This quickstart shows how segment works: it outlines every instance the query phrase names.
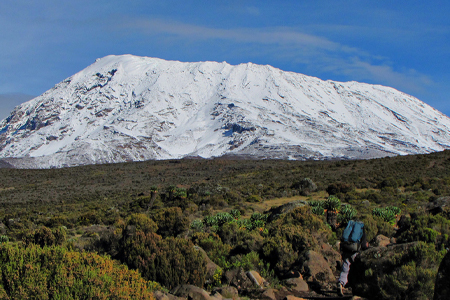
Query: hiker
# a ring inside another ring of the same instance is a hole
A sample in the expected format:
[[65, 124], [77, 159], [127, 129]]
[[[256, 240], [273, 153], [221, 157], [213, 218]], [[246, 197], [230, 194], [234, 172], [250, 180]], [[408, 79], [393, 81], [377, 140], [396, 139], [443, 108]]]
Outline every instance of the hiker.
[[369, 246], [367, 241], [363, 223], [351, 220], [350, 220], [343, 234], [342, 239], [340, 246], [343, 261], [341, 270], [339, 278], [337, 291], [339, 296], [344, 296], [343, 289], [348, 281], [348, 275], [350, 270], [350, 266], [354, 261], [357, 256], [361, 250], [366, 250]]

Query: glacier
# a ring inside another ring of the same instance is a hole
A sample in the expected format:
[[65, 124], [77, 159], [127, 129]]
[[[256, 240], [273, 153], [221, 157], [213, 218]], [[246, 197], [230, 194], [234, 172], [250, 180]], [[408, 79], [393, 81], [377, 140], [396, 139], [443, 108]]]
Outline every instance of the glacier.
[[416, 98], [389, 87], [355, 82], [337, 82], [285, 71], [270, 66], [250, 63], [231, 65], [225, 62], [181, 62], [129, 55], [111, 55], [99, 59], [83, 70], [59, 83], [43, 94], [18, 106], [0, 124], [0, 158], [3, 163], [19, 168], [48, 168], [157, 159], [179, 159], [189, 157], [200, 157], [204, 158], [227, 157], [257, 159], [365, 159], [388, 156], [437, 152], [450, 148], [450, 118]]

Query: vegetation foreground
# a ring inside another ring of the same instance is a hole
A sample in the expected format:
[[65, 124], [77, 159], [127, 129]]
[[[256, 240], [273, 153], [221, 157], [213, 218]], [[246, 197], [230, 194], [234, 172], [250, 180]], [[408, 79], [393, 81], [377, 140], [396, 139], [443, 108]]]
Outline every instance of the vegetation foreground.
[[[349, 219], [362, 220], [366, 225], [367, 237], [373, 247], [361, 256], [360, 266], [352, 267], [350, 284], [354, 293], [373, 299], [432, 299], [438, 267], [449, 247], [450, 211], [446, 205], [450, 191], [450, 151], [430, 154], [359, 161], [310, 161], [306, 162], [271, 160], [177, 160], [89, 166], [62, 169], [36, 170], [0, 169], [0, 299], [152, 299], [154, 291], [166, 291], [187, 283], [209, 290], [230, 284], [228, 274], [234, 270], [256, 270], [275, 289], [287, 288], [285, 278], [295, 272], [300, 273], [311, 289], [319, 293], [333, 278], [313, 274], [308, 262], [315, 253], [322, 257], [333, 274], [339, 271], [338, 241]], [[385, 237], [392, 247], [378, 248], [380, 237]], [[203, 249], [215, 266], [211, 273], [207, 258], [199, 248]]]

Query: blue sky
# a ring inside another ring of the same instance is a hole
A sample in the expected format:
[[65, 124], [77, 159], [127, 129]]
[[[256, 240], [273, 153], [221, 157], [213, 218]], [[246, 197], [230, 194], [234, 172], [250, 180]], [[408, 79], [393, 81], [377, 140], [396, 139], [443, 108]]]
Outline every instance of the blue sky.
[[94, 62], [96, 58], [112, 54], [130, 54], [182, 61], [226, 61], [232, 64], [247, 63], [268, 64], [283, 70], [297, 72], [327, 80], [348, 81], [352, 80], [390, 86], [414, 96], [450, 116], [449, 90], [450, 86], [450, 1], [370, 1], [342, 0], [289, 1], [242, 0], [215, 1], [167, 0], [105, 1], [1, 0], [0, 8], [0, 119], [6, 117], [11, 109], [22, 101], [25, 95], [37, 96]]

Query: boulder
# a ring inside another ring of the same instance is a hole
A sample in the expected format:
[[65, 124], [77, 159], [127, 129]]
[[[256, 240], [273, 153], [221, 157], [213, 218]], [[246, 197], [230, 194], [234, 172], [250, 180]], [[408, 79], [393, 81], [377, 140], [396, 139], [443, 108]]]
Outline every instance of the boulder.
[[262, 278], [258, 272], [254, 271], [248, 271], [247, 274], [248, 278], [256, 285], [262, 288], [263, 286], [267, 285], [267, 281], [263, 278]]
[[213, 292], [210, 294], [211, 300], [223, 300], [223, 296], [217, 291], [214, 291], [216, 292]]
[[206, 252], [200, 247], [198, 246], [194, 246], [194, 250], [195, 249], [200, 252], [201, 252], [206, 262], [206, 278], [205, 276], [206, 283], [210, 283], [214, 282], [214, 281], [213, 277], [216, 271], [219, 266], [212, 261], [208, 256]]
[[292, 295], [290, 295], [286, 296], [283, 300], [305, 300], [307, 299], [297, 297]]
[[242, 268], [236, 268], [238, 269], [233, 269], [226, 272], [224, 276], [226, 285], [227, 284], [235, 287], [239, 290], [253, 288], [254, 284], [250, 279]]
[[439, 300], [450, 299], [450, 284], [449, 286], [450, 280], [450, 252], [448, 252], [443, 259], [439, 267], [438, 272], [436, 277], [436, 281], [434, 291], [434, 295], [433, 300]]
[[374, 242], [374, 246], [377, 247], [385, 247], [391, 243], [390, 239], [387, 237], [383, 235], [377, 235]]
[[222, 286], [224, 287], [219, 287], [214, 289], [213, 291], [221, 294], [223, 298], [228, 299], [232, 299], [234, 300], [239, 299], [238, 291], [235, 287], [231, 286]]
[[164, 293], [160, 291], [155, 291], [153, 294], [155, 300], [178, 300], [183, 299], [168, 293]]
[[335, 282], [336, 279], [328, 263], [325, 259], [321, 254], [311, 250], [306, 252], [301, 270], [304, 279], [311, 285], [316, 288], [321, 289], [325, 286], [330, 282]]
[[281, 216], [279, 215], [285, 214], [295, 209], [296, 208], [308, 205], [308, 202], [303, 200], [297, 200], [285, 204], [278, 207], [273, 208], [268, 211], [269, 215], [268, 220], [268, 222], [275, 220]]
[[170, 293], [178, 297], [181, 297], [186, 298], [192, 300], [212, 300], [209, 293], [206, 291], [200, 288], [193, 285], [189, 285], [185, 284], [187, 285], [180, 285], [171, 290]]
[[283, 284], [288, 287], [289, 287], [289, 289], [295, 292], [305, 292], [309, 291], [309, 287], [305, 280], [302, 279], [304, 278], [298, 277], [296, 278], [290, 278], [283, 281]]
[[[334, 273], [341, 270], [338, 270], [337, 266], [340, 265], [342, 257], [340, 253], [341, 252], [336, 251], [331, 245], [324, 243], [322, 243], [320, 249], [320, 253], [324, 258], [327, 262], [332, 272]], [[339, 249], [339, 246], [336, 246], [337, 249]]]
[[368, 200], [363, 200], [362, 203], [364, 206], [369, 207], [370, 205], [370, 201]]
[[260, 295], [260, 299], [267, 300], [277, 300], [277, 299], [276, 295], [277, 291], [276, 289], [267, 289]]
[[[354, 294], [359, 295], [373, 299], [386, 298], [389, 293], [397, 293], [398, 291], [393, 290], [387, 293], [386, 289], [390, 289], [389, 280], [386, 276], [395, 276], [395, 270], [403, 264], [402, 261], [407, 261], [408, 255], [413, 248], [419, 245], [419, 242], [411, 242], [413, 243], [395, 244], [391, 244], [386, 247], [374, 247], [361, 252], [355, 259], [355, 260], [351, 265], [349, 275], [349, 281], [347, 286], [351, 287]], [[381, 293], [384, 293], [382, 298]]]
[[448, 196], [444, 196], [446, 197], [440, 197], [432, 202], [428, 203], [425, 208], [426, 208], [426, 210], [434, 215], [444, 211], [445, 208], [449, 208], [450, 206], [450, 197]]

